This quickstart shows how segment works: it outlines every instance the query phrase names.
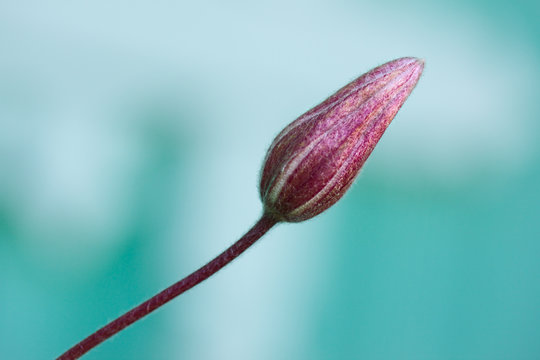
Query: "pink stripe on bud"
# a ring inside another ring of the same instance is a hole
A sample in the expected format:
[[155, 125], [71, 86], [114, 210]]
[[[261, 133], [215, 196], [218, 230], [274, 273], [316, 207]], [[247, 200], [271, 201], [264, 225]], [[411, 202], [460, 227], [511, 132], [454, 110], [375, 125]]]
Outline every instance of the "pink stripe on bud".
[[394, 60], [378, 67], [361, 76], [338, 91], [319, 105], [308, 111], [286, 127], [275, 139], [268, 150], [262, 172], [260, 186], [260, 193], [266, 212], [281, 221], [298, 222], [308, 219], [324, 211], [340, 199], [352, 183], [366, 160], [390, 123], [415, 86], [422, 72], [424, 65], [423, 61], [412, 57], [407, 57]]

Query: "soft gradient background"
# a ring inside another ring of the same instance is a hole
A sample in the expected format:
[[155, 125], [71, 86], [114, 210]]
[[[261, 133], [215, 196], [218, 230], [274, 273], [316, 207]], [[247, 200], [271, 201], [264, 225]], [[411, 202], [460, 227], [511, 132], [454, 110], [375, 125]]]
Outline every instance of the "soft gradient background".
[[306, 223], [279, 226], [224, 271], [88, 354], [84, 359], [291, 359], [540, 359], [540, 144], [539, 140], [540, 4], [536, 1], [457, 1], [453, 2], [401, 1], [198, 2], [148, 1], [0, 1], [0, 359], [52, 359], [102, 325], [197, 268], [233, 242], [259, 218], [260, 206], [256, 189], [262, 158], [273, 137], [288, 123], [352, 79], [375, 66], [401, 56], [425, 57], [427, 66], [420, 83], [394, 121], [347, 196], [328, 212]]

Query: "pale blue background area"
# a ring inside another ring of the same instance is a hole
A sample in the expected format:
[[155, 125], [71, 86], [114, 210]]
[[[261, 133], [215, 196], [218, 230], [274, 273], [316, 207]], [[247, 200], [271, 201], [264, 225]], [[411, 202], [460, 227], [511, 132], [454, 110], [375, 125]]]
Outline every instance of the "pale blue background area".
[[332, 209], [307, 223], [279, 226], [227, 269], [88, 354], [84, 359], [540, 359], [540, 147], [539, 143], [540, 7], [538, 2], [313, 1], [281, 2], [55, 1], [1, 1], [0, 6], [0, 359], [51, 359], [105, 323], [197, 268], [237, 239], [259, 217], [258, 174], [268, 144], [285, 125], [349, 81], [376, 65], [401, 56], [424, 57], [427, 65], [419, 85], [391, 125], [350, 192]]

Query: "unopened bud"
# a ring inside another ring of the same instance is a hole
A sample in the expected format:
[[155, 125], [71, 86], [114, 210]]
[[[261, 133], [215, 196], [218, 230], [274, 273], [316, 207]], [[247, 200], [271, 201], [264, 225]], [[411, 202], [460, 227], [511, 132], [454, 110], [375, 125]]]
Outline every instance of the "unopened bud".
[[342, 88], [319, 105], [308, 111], [286, 127], [275, 139], [268, 150], [262, 170], [260, 185], [260, 195], [267, 214], [280, 221], [297, 222], [308, 219], [324, 211], [340, 199], [352, 183], [366, 160], [390, 123], [415, 86], [422, 72], [424, 64], [422, 60], [407, 57], [394, 60], [380, 66], [361, 76]]

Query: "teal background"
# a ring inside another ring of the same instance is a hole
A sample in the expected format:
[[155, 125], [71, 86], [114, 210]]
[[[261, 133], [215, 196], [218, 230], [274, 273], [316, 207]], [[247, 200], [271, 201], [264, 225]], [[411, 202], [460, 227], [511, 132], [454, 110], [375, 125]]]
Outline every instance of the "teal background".
[[462, 1], [451, 2], [401, 1], [198, 2], [146, 1], [1, 1], [0, 16], [0, 359], [52, 359], [99, 327], [208, 261], [244, 233], [261, 215], [257, 187], [259, 169], [268, 144], [285, 125], [360, 74], [381, 63], [403, 56], [417, 56], [427, 60], [423, 77], [370, 158], [352, 189], [335, 207], [305, 223], [280, 225], [228, 268], [88, 354], [85, 359], [540, 359], [540, 162], [538, 81], [540, 76], [540, 2]]

